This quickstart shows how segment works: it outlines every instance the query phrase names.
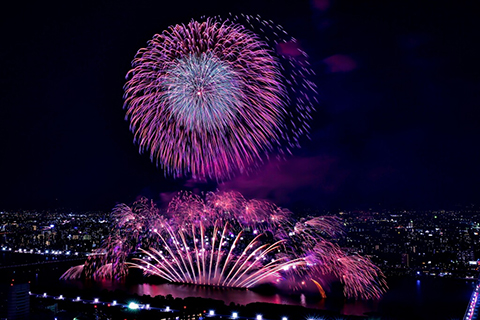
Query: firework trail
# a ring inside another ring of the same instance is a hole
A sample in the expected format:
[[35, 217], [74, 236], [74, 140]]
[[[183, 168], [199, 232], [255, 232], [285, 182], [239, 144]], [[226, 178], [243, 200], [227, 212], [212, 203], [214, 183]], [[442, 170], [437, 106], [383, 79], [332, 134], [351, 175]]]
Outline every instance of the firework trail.
[[360, 297], [364, 299], [375, 299], [381, 297], [387, 285], [383, 274], [379, 268], [372, 263], [370, 259], [356, 254], [349, 254], [334, 243], [322, 240], [318, 242], [310, 253], [312, 255], [307, 258], [307, 264], [313, 267], [308, 271], [313, 281], [316, 276], [320, 280], [324, 274], [333, 274], [344, 286], [344, 294], [348, 297]]
[[148, 251], [142, 250], [148, 258], [135, 258], [135, 262], [128, 265], [144, 270], [145, 274], [159, 276], [171, 282], [241, 288], [250, 288], [269, 279], [278, 278], [280, 270], [305, 264], [304, 259], [300, 258], [291, 260], [285, 257], [273, 258], [268, 259], [272, 252], [279, 251], [281, 247], [282, 239], [272, 244], [262, 242], [264, 234], [260, 234], [248, 242], [244, 242], [243, 232], [233, 235], [228, 223], [220, 227], [216, 223], [212, 230], [205, 229], [201, 223], [199, 228], [194, 226], [174, 231], [170, 226], [165, 225], [166, 235], [157, 234], [161, 240], [163, 251], [151, 247]]
[[295, 46], [295, 54], [285, 54], [279, 49], [282, 45], [294, 42], [281, 27], [260, 19], [247, 16], [241, 16], [223, 20], [218, 17], [171, 26], [161, 34], [156, 34], [146, 47], [139, 50], [132, 63], [124, 89], [126, 116], [141, 152], [149, 152], [151, 159], [164, 168], [166, 173], [176, 177], [190, 174], [198, 178], [226, 179], [238, 172], [248, 171], [275, 151], [278, 157], [299, 145], [298, 139], [307, 134], [313, 108], [311, 99], [316, 99], [316, 85], [307, 78], [313, 74], [303, 51]]
[[203, 197], [182, 191], [169, 204], [168, 208], [163, 211], [158, 210], [151, 201], [142, 198], [131, 206], [117, 205], [113, 211], [113, 233], [95, 253], [88, 257], [84, 265], [71, 268], [61, 278], [70, 279], [86, 276], [93, 278], [119, 278], [125, 276], [130, 268], [140, 268], [147, 276], [157, 276], [169, 282], [241, 288], [251, 288], [263, 283], [281, 284], [285, 283], [292, 289], [303, 289], [301, 284], [308, 280], [315, 284], [324, 295], [323, 278], [333, 277], [343, 284], [345, 297], [370, 299], [380, 297], [387, 287], [382, 272], [367, 258], [354, 253], [350, 254], [337, 244], [337, 239], [344, 234], [341, 221], [337, 217], [324, 216], [294, 221], [291, 212], [266, 201], [248, 200], [237, 192], [210, 192]]

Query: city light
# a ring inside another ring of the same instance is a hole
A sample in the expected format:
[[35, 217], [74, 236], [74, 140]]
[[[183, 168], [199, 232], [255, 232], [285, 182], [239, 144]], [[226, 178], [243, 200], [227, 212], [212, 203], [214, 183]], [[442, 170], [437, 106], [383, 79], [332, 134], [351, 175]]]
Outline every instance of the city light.
[[[418, 288], [429, 285], [425, 282], [431, 278], [446, 277], [459, 277], [476, 280], [475, 268], [479, 265], [473, 249], [469, 249], [443, 262], [447, 264], [445, 272], [439, 272], [438, 266], [432, 256], [434, 252], [421, 241], [432, 237], [439, 246], [433, 250], [444, 250], [444, 241], [463, 241], [473, 234], [468, 228], [471, 218], [459, 217], [446, 213], [439, 217], [444, 225], [440, 224], [433, 226], [426, 224], [429, 220], [414, 217], [415, 228], [408, 228], [407, 226], [413, 213], [404, 213], [404, 217], [395, 217], [395, 220], [390, 220], [390, 215], [382, 213], [376, 213], [361, 221], [357, 221], [353, 213], [345, 212], [342, 216], [350, 227], [350, 231], [356, 238], [361, 239], [354, 243], [350, 243], [351, 246], [366, 246], [370, 251], [382, 254], [394, 250], [397, 257], [402, 257], [401, 264], [390, 266], [395, 272], [409, 270], [409, 275]], [[32, 249], [14, 247], [13, 249], [0, 245], [0, 252], [7, 250], [22, 252], [22, 256], [28, 253], [42, 254], [50, 252], [50, 256], [40, 256], [36, 258], [46, 260], [39, 263], [57, 263], [57, 257], [52, 257], [51, 254], [76, 255], [87, 256], [84, 247], [79, 248], [80, 253], [73, 251], [67, 251], [67, 246], [58, 251], [59, 242], [55, 246], [49, 245], [49, 251], [43, 247]], [[403, 242], [399, 245], [390, 244], [386, 245], [378, 245], [377, 241], [370, 238], [361, 238], [365, 234], [370, 234], [370, 230], [378, 230], [378, 237], [392, 235], [397, 236], [399, 231], [406, 243], [409, 238], [419, 240], [406, 246]], [[83, 302], [81, 295], [74, 298], [65, 297], [57, 292], [51, 292], [52, 296], [38, 291], [33, 293], [26, 290], [35, 299], [42, 298], [60, 302], [66, 300], [76, 302]], [[138, 310], [155, 310], [172, 313], [172, 320], [177, 312], [186, 314], [180, 304], [173, 308], [182, 310], [172, 310], [168, 307], [162, 306], [151, 306], [141, 301], [137, 301]], [[112, 306], [120, 306], [127, 309], [129, 304], [122, 301], [111, 300], [86, 297], [85, 304], [98, 304], [99, 310], [109, 302]], [[219, 313], [223, 314], [223, 318], [237, 319], [264, 320], [263, 315], [257, 314], [243, 315], [240, 319], [239, 313], [228, 309]], [[480, 290], [472, 298], [466, 312], [466, 316], [473, 317], [477, 300]], [[203, 317], [217, 318], [221, 316], [216, 314], [216, 310], [209, 310], [210, 305], [202, 306]], [[281, 312], [275, 317], [265, 315], [268, 319], [277, 320], [290, 320], [295, 315], [280, 316]], [[313, 320], [324, 319], [320, 316], [304, 317], [304, 320]], [[225, 241], [231, 241], [233, 233], [225, 233]], [[305, 268], [314, 268], [314, 264], [307, 262]], [[67, 228], [60, 223], [56, 223], [58, 229]], [[211, 242], [211, 237], [205, 236], [204, 242]], [[282, 270], [293, 272], [293, 266]], [[310, 283], [299, 280], [296, 285]], [[100, 238], [105, 235], [99, 232], [96, 237]], [[273, 280], [281, 282], [283, 278], [279, 277]], [[298, 232], [291, 232], [292, 236], [298, 236]], [[200, 244], [202, 240], [197, 238], [195, 243]], [[199, 254], [203, 256], [203, 252], [199, 250]], [[429, 211], [425, 215], [429, 218]], [[249, 229], [251, 234], [255, 230]], [[41, 274], [38, 270], [37, 277]], [[58, 258], [59, 262], [64, 261]], [[16, 278], [14, 284], [18, 282]]]
[[128, 308], [134, 310], [139, 309], [139, 305], [137, 303], [131, 302], [130, 302], [128, 306]]

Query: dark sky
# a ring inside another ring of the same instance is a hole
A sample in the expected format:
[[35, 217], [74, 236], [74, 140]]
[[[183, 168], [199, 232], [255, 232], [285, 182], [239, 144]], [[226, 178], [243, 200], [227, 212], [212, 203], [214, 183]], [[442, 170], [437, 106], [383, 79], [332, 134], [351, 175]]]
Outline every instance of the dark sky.
[[325, 208], [351, 208], [381, 204], [387, 207], [419, 207], [438, 208], [459, 204], [480, 203], [480, 155], [478, 141], [480, 137], [480, 44], [480, 19], [473, 1], [458, 3], [450, 1], [390, 1], [328, 0], [297, 1], [259, 0], [235, 1], [186, 0], [182, 1], [34, 1], [18, 2], [2, 9], [0, 57], [0, 105], [1, 177], [0, 209], [39, 209], [61, 207], [108, 210], [118, 202], [130, 202], [141, 194], [160, 200], [181, 189], [202, 190], [218, 187], [213, 183], [207, 185], [169, 178], [144, 155], [140, 155], [124, 118], [122, 88], [134, 54], [155, 34], [176, 23], [185, 23], [200, 16], [233, 13], [258, 14], [283, 26], [309, 54], [314, 69], [321, 100], [314, 117], [310, 141], [305, 140], [293, 156], [280, 163], [268, 163], [254, 175], [237, 177], [217, 188], [242, 191], [247, 197], [267, 198], [285, 206], [313, 205]]

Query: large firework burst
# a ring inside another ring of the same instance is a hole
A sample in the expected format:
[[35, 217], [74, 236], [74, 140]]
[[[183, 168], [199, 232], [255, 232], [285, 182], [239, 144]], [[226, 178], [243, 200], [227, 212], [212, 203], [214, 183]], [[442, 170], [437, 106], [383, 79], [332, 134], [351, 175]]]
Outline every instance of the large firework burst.
[[61, 278], [69, 279], [83, 276], [97, 278], [117, 278], [126, 275], [129, 268], [140, 268], [146, 275], [159, 277], [169, 282], [242, 288], [248, 288], [267, 283], [302, 291], [306, 282], [312, 282], [325, 297], [325, 286], [332, 277], [343, 284], [345, 296], [359, 298], [378, 298], [384, 291], [386, 286], [383, 274], [368, 258], [343, 250], [335, 241], [343, 233], [341, 221], [337, 217], [323, 216], [295, 221], [289, 211], [265, 201], [247, 200], [237, 192], [210, 192], [204, 198], [190, 193], [181, 193], [169, 203], [168, 209], [163, 212], [157, 209], [151, 201], [142, 198], [131, 206], [119, 205], [114, 208], [114, 231], [101, 248], [88, 258], [84, 265], [75, 267], [67, 271]]
[[[132, 62], [132, 68], [127, 75], [124, 93], [126, 114], [141, 152], [149, 152], [151, 159], [164, 168], [166, 172], [176, 177], [191, 173], [194, 177], [224, 180], [236, 172], [248, 170], [276, 149], [281, 154], [293, 147], [298, 146], [298, 138], [307, 132], [312, 106], [310, 99], [315, 93], [315, 86], [307, 77], [311, 72], [302, 50], [294, 46], [299, 55], [276, 52], [278, 46], [294, 41], [280, 27], [259, 19], [244, 16], [242, 25], [237, 17], [225, 20], [214, 18], [172, 26], [149, 41], [147, 47], [140, 49]], [[260, 27], [256, 31], [254, 20]]]

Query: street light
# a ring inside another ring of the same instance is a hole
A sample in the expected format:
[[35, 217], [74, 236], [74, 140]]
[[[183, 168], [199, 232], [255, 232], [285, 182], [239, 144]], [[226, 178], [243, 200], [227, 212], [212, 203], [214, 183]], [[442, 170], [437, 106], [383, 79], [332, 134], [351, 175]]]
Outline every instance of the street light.
[[131, 302], [130, 302], [128, 306], [129, 309], [135, 310], [139, 308], [139, 305], [137, 303]]

